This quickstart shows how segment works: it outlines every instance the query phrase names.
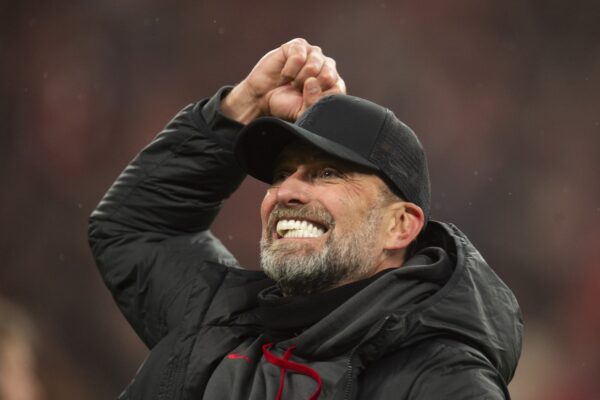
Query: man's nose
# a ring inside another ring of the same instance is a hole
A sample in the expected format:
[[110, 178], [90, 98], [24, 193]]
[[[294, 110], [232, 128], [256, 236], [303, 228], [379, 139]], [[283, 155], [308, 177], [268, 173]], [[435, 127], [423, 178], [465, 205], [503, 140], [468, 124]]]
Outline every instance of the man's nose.
[[310, 185], [304, 178], [302, 173], [300, 171], [296, 171], [295, 173], [289, 176], [280, 183], [277, 192], [277, 202], [290, 206], [307, 204], [310, 200], [311, 196]]

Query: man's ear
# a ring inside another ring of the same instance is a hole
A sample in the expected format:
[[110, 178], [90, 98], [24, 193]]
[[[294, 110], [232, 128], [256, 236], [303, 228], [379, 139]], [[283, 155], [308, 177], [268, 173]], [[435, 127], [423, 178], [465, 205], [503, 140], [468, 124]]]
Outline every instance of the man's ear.
[[424, 213], [420, 207], [413, 203], [400, 201], [389, 206], [389, 216], [386, 240], [384, 246], [384, 250], [398, 250], [407, 248], [412, 241], [417, 237], [424, 225]]

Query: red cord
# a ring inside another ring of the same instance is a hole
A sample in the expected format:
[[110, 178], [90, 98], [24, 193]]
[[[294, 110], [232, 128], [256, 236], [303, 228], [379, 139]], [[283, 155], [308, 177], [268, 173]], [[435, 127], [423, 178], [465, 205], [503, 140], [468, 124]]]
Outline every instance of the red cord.
[[281, 368], [280, 382], [276, 400], [281, 400], [285, 381], [285, 375], [286, 369], [308, 376], [315, 380], [317, 383], [317, 388], [314, 393], [310, 396], [309, 400], [317, 400], [321, 390], [322, 384], [322, 380], [319, 374], [313, 369], [305, 365], [296, 362], [288, 361], [295, 346], [291, 346], [287, 349], [282, 358], [279, 358], [268, 351], [272, 347], [272, 343], [269, 343], [262, 346], [263, 353], [268, 362]]

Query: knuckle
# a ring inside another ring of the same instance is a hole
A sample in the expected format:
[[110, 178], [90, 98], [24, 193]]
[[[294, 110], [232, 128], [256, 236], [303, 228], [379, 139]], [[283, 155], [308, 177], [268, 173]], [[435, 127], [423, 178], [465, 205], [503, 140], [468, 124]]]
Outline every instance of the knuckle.
[[305, 46], [309, 44], [308, 43], [304, 38], [297, 37], [299, 38], [295, 38], [289, 41], [288, 44], [293, 44]]
[[288, 60], [292, 65], [297, 66], [301, 65], [305, 60], [302, 54], [300, 53], [294, 53], [289, 56]]
[[328, 86], [331, 86], [335, 84], [336, 80], [333, 73], [331, 71], [327, 70], [327, 71], [322, 72], [319, 77], [319, 80], [324, 84]]
[[293, 43], [288, 45], [283, 49], [287, 49], [287, 54], [292, 55], [297, 55], [304, 52], [302, 46], [301, 46], [297, 44]]
[[313, 76], [319, 73], [320, 68], [319, 67], [316, 63], [307, 63], [304, 68], [304, 72], [311, 76]]

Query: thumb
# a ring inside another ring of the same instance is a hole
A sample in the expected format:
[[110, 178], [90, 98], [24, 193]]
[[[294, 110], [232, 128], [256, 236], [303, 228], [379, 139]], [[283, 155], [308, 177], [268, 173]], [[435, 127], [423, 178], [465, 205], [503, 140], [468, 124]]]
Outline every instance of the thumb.
[[322, 92], [319, 81], [315, 77], [311, 77], [306, 79], [304, 83], [303, 92], [303, 100], [304, 104], [303, 105], [305, 109], [309, 107], [316, 102], [322, 97]]

